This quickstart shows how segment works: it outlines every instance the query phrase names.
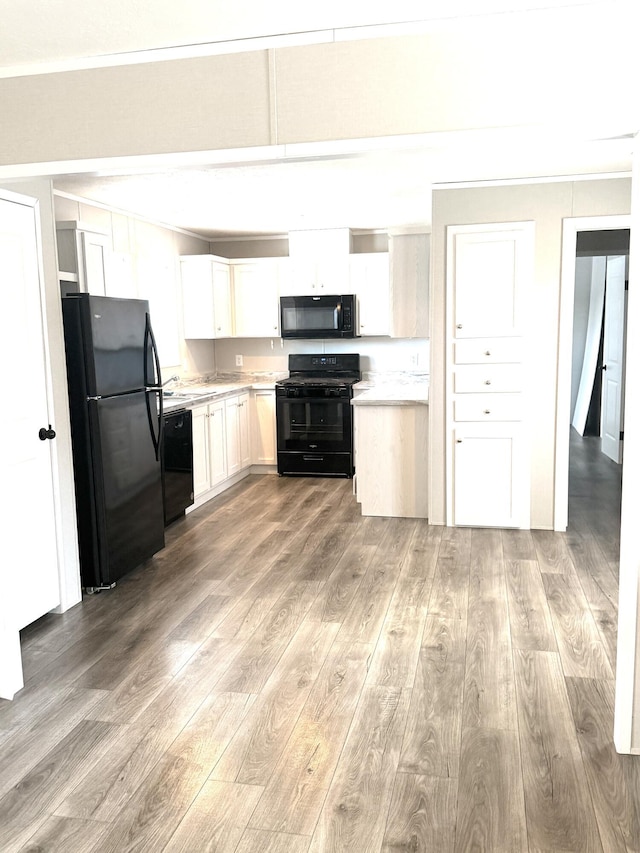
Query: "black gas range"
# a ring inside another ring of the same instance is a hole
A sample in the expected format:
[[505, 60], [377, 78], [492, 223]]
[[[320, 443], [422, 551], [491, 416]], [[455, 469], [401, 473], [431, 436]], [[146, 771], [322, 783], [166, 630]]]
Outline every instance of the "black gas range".
[[276, 382], [277, 457], [279, 474], [294, 476], [333, 476], [352, 477], [354, 473], [352, 411], [350, 402], [353, 395], [353, 385], [361, 379], [359, 354], [346, 353], [342, 354], [290, 354], [289, 359], [289, 377]]

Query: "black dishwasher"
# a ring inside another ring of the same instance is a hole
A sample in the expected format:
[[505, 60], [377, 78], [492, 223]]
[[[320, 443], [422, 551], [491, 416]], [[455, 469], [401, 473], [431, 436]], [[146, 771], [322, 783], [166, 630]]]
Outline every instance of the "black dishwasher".
[[194, 503], [193, 478], [192, 416], [191, 410], [181, 409], [176, 411], [165, 412], [164, 418], [163, 463], [162, 470], [165, 526], [167, 526], [184, 514], [186, 508]]

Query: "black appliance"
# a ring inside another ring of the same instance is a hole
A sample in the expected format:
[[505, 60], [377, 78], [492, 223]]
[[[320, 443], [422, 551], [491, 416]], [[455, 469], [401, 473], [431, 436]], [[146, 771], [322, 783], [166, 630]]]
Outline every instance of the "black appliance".
[[276, 383], [277, 465], [279, 475], [335, 476], [352, 477], [354, 473], [352, 407], [353, 385], [361, 379], [359, 354], [341, 354], [315, 355], [289, 354], [289, 377]]
[[354, 295], [332, 296], [280, 296], [281, 337], [286, 339], [315, 338], [354, 338], [357, 333], [357, 300]]
[[164, 547], [164, 526], [161, 472], [162, 418], [162, 397], [159, 361], [146, 301], [95, 296], [84, 293], [67, 295], [62, 300], [72, 438], [81, 576], [82, 584], [88, 592], [113, 586], [118, 579]]
[[162, 460], [162, 466], [165, 526], [167, 526], [184, 514], [187, 507], [192, 505], [194, 501], [192, 429], [192, 414], [190, 410], [180, 409], [164, 413], [164, 428]]

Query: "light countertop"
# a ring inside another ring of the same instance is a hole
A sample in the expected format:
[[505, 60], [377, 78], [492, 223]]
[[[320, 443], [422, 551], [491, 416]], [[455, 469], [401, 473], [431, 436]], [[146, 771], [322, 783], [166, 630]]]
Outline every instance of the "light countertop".
[[281, 375], [270, 377], [254, 376], [227, 378], [204, 382], [192, 382], [167, 388], [163, 396], [163, 406], [165, 412], [181, 408], [192, 408], [196, 406], [206, 404], [214, 400], [251, 390], [272, 390]]

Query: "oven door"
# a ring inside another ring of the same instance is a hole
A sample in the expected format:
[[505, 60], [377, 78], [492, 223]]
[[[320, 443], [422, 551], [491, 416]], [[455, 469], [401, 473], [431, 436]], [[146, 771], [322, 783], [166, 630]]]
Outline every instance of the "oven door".
[[325, 453], [330, 452], [352, 452], [352, 414], [348, 390], [340, 389], [340, 397], [335, 394], [336, 389], [294, 389], [297, 396], [289, 396], [286, 389], [277, 389], [276, 401], [277, 417], [277, 443], [278, 451], [309, 452]]

